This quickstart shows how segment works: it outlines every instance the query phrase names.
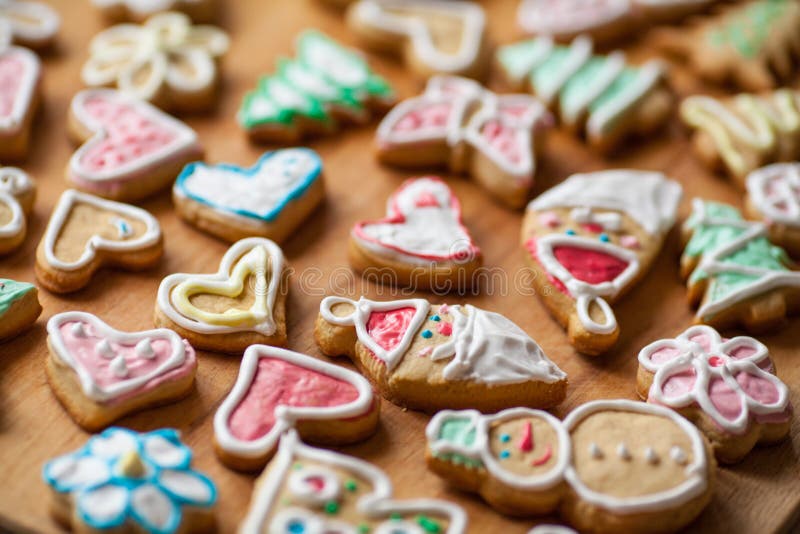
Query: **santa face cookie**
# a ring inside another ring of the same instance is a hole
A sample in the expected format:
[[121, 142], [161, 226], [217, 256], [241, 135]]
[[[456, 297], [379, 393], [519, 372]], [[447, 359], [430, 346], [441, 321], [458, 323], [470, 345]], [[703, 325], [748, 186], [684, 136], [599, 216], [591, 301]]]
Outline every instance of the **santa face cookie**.
[[176, 11], [187, 14], [194, 22], [209, 22], [214, 19], [216, 12], [216, 0], [91, 0], [92, 4], [102, 11], [105, 16], [112, 20], [118, 20], [140, 22], [156, 14], [169, 11]]
[[637, 390], [642, 398], [649, 402], [669, 407], [676, 410], [698, 426], [710, 441], [718, 461], [730, 463], [740, 461], [757, 443], [771, 443], [786, 437], [790, 429], [792, 412], [786, 385], [777, 378], [768, 350], [762, 343], [750, 337], [741, 336], [724, 340], [717, 331], [707, 326], [693, 326], [674, 339], [663, 339], [652, 343], [640, 351]]
[[695, 199], [692, 214], [684, 223], [683, 232], [686, 245], [681, 260], [681, 275], [686, 278], [690, 304], [698, 307], [695, 317], [696, 323], [704, 323], [719, 329], [740, 325], [751, 331], [760, 331], [783, 324], [787, 314], [796, 312], [795, 303], [800, 296], [800, 273], [792, 270], [792, 265], [785, 251], [769, 242], [765, 224], [745, 221], [738, 210], [730, 205]]
[[379, 412], [379, 401], [374, 397], [369, 382], [362, 376], [346, 369], [300, 353], [263, 345], [252, 345], [245, 351], [237, 381], [214, 417], [214, 436], [215, 450], [225, 464], [236, 469], [251, 470], [261, 469], [275, 451], [281, 435], [295, 427], [304, 440], [328, 444], [343, 444], [356, 442], [366, 438], [376, 430]]
[[46, 47], [52, 42], [60, 27], [61, 20], [57, 12], [46, 3], [28, 0], [4, 0], [0, 5], [0, 43], [4, 45], [14, 43], [37, 49]]
[[334, 452], [310, 447], [302, 443], [294, 430], [282, 435], [277, 455], [257, 480], [248, 512], [239, 527], [239, 532], [246, 534], [265, 532], [368, 532], [376, 534], [432, 532], [446, 534], [463, 534], [467, 527], [467, 516], [461, 508], [448, 502], [430, 499], [396, 500], [392, 498], [392, 483], [381, 470], [362, 460]]
[[295, 143], [306, 135], [335, 133], [343, 123], [366, 123], [373, 113], [381, 113], [395, 102], [394, 92], [386, 80], [374, 73], [362, 55], [351, 49], [345, 48], [322, 33], [310, 30], [302, 33], [296, 40], [297, 58], [278, 61], [277, 73], [260, 78], [257, 87], [246, 95], [238, 113], [238, 122], [252, 140], [264, 142]]
[[[34, 117], [39, 103], [41, 62], [38, 57], [28, 49], [10, 46], [0, 51], [0, 157], [3, 161], [22, 159], [27, 153]], [[0, 34], [2, 31], [2, 19], [0, 19]], [[0, 14], [3, 8], [0, 4]]]
[[38, 292], [35, 285], [8, 279], [0, 278], [0, 342], [13, 338], [34, 323], [41, 313], [42, 309], [38, 299]]
[[315, 151], [304, 148], [293, 148], [267, 152], [250, 169], [227, 164], [212, 166], [197, 162], [186, 165], [173, 186], [173, 199], [178, 213], [184, 220], [209, 233], [230, 242], [250, 236], [260, 236], [279, 242], [284, 241], [311, 213], [323, 201], [324, 193], [321, 159]]
[[83, 82], [89, 87], [115, 87], [127, 95], [148, 101], [162, 108], [177, 111], [195, 111], [207, 109], [214, 104], [219, 77], [218, 63], [229, 47], [229, 39], [223, 31], [213, 26], [194, 26], [187, 15], [172, 12], [155, 15], [140, 26], [125, 24], [114, 26], [96, 35], [90, 43], [89, 58], [82, 68], [81, 75]]
[[718, 99], [701, 95], [688, 97], [682, 102], [680, 110], [681, 119], [692, 131], [693, 148], [700, 159], [713, 170], [721, 170], [730, 176], [738, 186], [744, 188], [747, 174], [768, 163], [793, 160], [800, 156], [800, 92], [787, 89], [781, 89], [770, 93], [756, 94], [741, 94], [723, 99]]
[[82, 143], [71, 158], [66, 172], [68, 181], [78, 189], [110, 199], [132, 201], [144, 198], [168, 187], [186, 163], [202, 157], [203, 152], [195, 132], [185, 124], [141, 100], [111, 89], [89, 89], [79, 93], [73, 98], [70, 110], [70, 131], [78, 142]]
[[23, 242], [27, 232], [27, 222], [26, 218], [32, 211], [36, 193], [36, 189], [34, 183], [24, 171], [13, 167], [0, 167], [0, 255], [9, 253], [17, 249]]
[[180, 441], [178, 431], [171, 429], [161, 429], [146, 433], [138, 433], [122, 428], [113, 427], [91, 437], [84, 446], [73, 452], [53, 459], [44, 465], [43, 476], [52, 493], [52, 516], [64, 527], [77, 532], [113, 531], [122, 534], [131, 534], [143, 532], [164, 534], [206, 532], [214, 528], [213, 508], [217, 499], [217, 488], [209, 478], [191, 468], [192, 451]]
[[448, 186], [437, 177], [424, 177], [406, 181], [387, 201], [387, 216], [381, 220], [357, 222], [351, 231], [349, 251], [350, 264], [368, 279], [373, 268], [383, 273], [388, 268], [396, 275], [395, 284], [413, 285], [417, 288], [442, 290], [468, 287], [472, 283], [475, 270], [483, 263], [480, 251], [462, 222], [460, 203]]
[[376, 133], [377, 156], [382, 162], [402, 167], [448, 166], [451, 171], [466, 173], [499, 200], [512, 207], [519, 207], [524, 203], [533, 184], [536, 149], [540, 130], [548, 124], [549, 116], [538, 100], [524, 95], [497, 95], [471, 80], [454, 76], [435, 76], [430, 79], [423, 94], [403, 101], [393, 108], [382, 121]]
[[570, 342], [580, 352], [594, 356], [608, 351], [619, 337], [619, 326], [610, 305], [644, 276], [660, 250], [665, 237], [674, 222], [681, 195], [681, 186], [658, 172], [617, 170], [575, 175], [530, 202], [523, 224], [522, 239], [528, 263], [534, 272], [533, 284], [537, 294], [557, 321], [566, 327]]
[[800, 257], [800, 163], [778, 163], [761, 168], [749, 174], [746, 181], [747, 195], [745, 210], [749, 217], [763, 220], [768, 227], [770, 240], [785, 249], [793, 256]]
[[48, 322], [48, 346], [50, 353], [46, 366], [48, 380], [56, 396], [76, 423], [88, 431], [100, 430], [119, 418], [142, 409], [169, 403], [185, 396], [193, 387], [197, 364], [194, 349], [171, 330], [163, 329], [131, 333], [115, 330], [92, 314], [81, 312], [67, 312], [53, 316]]
[[483, 416], [473, 411], [442, 411], [432, 419], [426, 431], [428, 442], [427, 461], [430, 469], [461, 488], [477, 492], [494, 508], [511, 515], [550, 515], [556, 511], [578, 530], [596, 532], [653, 532], [653, 525], [658, 525], [658, 532], [676, 532], [692, 521], [710, 501], [716, 464], [702, 435], [687, 421], [672, 411], [658, 406], [625, 400], [589, 402], [577, 408], [562, 423], [545, 412], [523, 408], [510, 409], [491, 416]]
[[362, 298], [357, 301], [339, 297], [327, 297], [322, 301], [315, 329], [315, 340], [325, 355], [348, 355], [385, 398], [399, 405], [426, 411], [448, 408], [472, 408], [489, 411], [516, 405], [551, 407], [565, 399], [567, 375], [547, 358], [533, 339], [504, 316], [468, 305], [432, 305], [424, 299], [413, 299], [377, 302]]
[[461, 1], [383, 0], [359, 0], [350, 6], [347, 17], [349, 27], [367, 48], [399, 55], [403, 60], [419, 77], [426, 78], [435, 74], [449, 74], [480, 78], [486, 74], [488, 67], [485, 14], [482, 7], [474, 3]]
[[585, 137], [590, 145], [602, 151], [611, 151], [628, 137], [648, 133], [662, 126], [671, 112], [673, 98], [664, 81], [664, 68], [658, 61], [651, 61], [640, 66], [629, 66], [623, 53], [618, 50], [606, 56], [593, 55], [593, 44], [590, 38], [581, 36], [567, 46], [555, 45], [550, 37], [542, 37], [500, 47], [496, 56], [500, 71], [508, 85], [515, 90], [527, 89], [539, 98], [552, 110], [558, 110], [560, 121], [570, 130]]
[[155, 325], [176, 331], [196, 348], [222, 352], [241, 353], [252, 344], [281, 345], [286, 344], [286, 315], [285, 302], [288, 291], [288, 273], [282, 251], [275, 243], [267, 239], [254, 237], [241, 240], [233, 244], [223, 256], [218, 273], [212, 274], [171, 274], [160, 283], [155, 310]]
[[36, 276], [40, 283], [50, 291], [58, 293], [66, 293], [79, 290], [87, 285], [96, 271], [104, 266], [112, 266], [130, 270], [141, 270], [153, 266], [161, 257], [163, 250], [163, 241], [159, 223], [151, 214], [144, 210], [130, 205], [103, 199], [73, 190], [67, 190], [61, 196], [54, 210], [36, 253]]

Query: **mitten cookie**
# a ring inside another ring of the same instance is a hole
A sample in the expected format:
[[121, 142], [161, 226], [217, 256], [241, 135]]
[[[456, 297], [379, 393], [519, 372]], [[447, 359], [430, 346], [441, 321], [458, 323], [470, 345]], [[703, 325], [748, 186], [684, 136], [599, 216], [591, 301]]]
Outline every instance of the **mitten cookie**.
[[223, 463], [235, 469], [250, 470], [261, 469], [274, 453], [281, 435], [295, 427], [304, 440], [327, 444], [349, 444], [365, 439], [376, 430], [379, 413], [379, 399], [374, 397], [371, 386], [367, 380], [357, 373], [300, 353], [263, 345], [251, 345], [245, 352], [236, 383], [214, 416], [214, 448]]
[[37, 248], [35, 270], [37, 279], [47, 289], [56, 293], [66, 293], [79, 290], [87, 285], [96, 271], [105, 265], [132, 270], [146, 269], [157, 263], [163, 253], [163, 240], [159, 223], [151, 214], [144, 210], [130, 205], [103, 199], [73, 190], [67, 190], [62, 194], [52, 214], [44, 235]]
[[756, 444], [769, 444], [785, 438], [789, 432], [793, 412], [786, 385], [775, 376], [775, 370], [767, 348], [754, 338], [742, 336], [724, 340], [714, 328], [702, 325], [691, 327], [674, 339], [664, 339], [654, 342], [642, 349], [638, 357], [637, 393], [649, 402], [673, 408], [695, 424], [710, 441], [717, 459], [722, 462], [731, 463], [741, 461]]
[[530, 90], [552, 110], [558, 111], [561, 122], [575, 134], [584, 136], [589, 144], [602, 151], [609, 151], [617, 147], [626, 138], [652, 132], [664, 124], [671, 112], [673, 105], [673, 97], [665, 82], [663, 65], [654, 60], [640, 66], [629, 66], [623, 53], [618, 51], [606, 56], [593, 55], [593, 43], [588, 37], [578, 37], [569, 46], [555, 45], [550, 37], [539, 38], [500, 47], [496, 56], [499, 69], [506, 83], [514, 90]]
[[66, 173], [68, 181], [77, 188], [89, 193], [116, 200], [134, 201], [151, 195], [170, 186], [185, 164], [202, 157], [203, 151], [195, 132], [185, 124], [145, 102], [116, 90], [104, 89], [89, 89], [79, 92], [73, 99], [70, 107], [69, 130], [76, 143], [82, 143], [71, 158]]
[[129, 333], [114, 329], [92, 314], [81, 312], [68, 312], [55, 315], [47, 322], [49, 355], [45, 367], [52, 390], [76, 423], [88, 431], [97, 431], [128, 414], [147, 408], [170, 403], [185, 396], [193, 387], [197, 364], [194, 349], [171, 330], [163, 329]]
[[488, 411], [519, 405], [551, 408], [565, 399], [567, 375], [547, 358], [539, 346], [520, 328], [502, 315], [467, 305], [432, 305], [423, 298], [377, 302], [362, 298], [357, 301], [339, 297], [328, 297], [322, 301], [315, 328], [315, 340], [325, 355], [348, 355], [385, 398], [399, 405], [425, 411], [467, 407]]
[[207, 109], [214, 104], [219, 80], [218, 63], [229, 47], [229, 37], [216, 26], [194, 26], [188, 16], [173, 12], [154, 15], [140, 26], [132, 24], [121, 24], [102, 31], [91, 40], [89, 51], [89, 58], [82, 68], [81, 75], [83, 82], [89, 87], [115, 87], [125, 94], [150, 102], [164, 109], [183, 111], [195, 111]]
[[306, 135], [335, 133], [342, 124], [353, 123], [361, 124], [368, 121], [373, 113], [381, 113], [395, 102], [394, 92], [386, 80], [374, 73], [362, 55], [337, 43], [322, 33], [308, 30], [302, 33], [296, 40], [297, 59], [279, 59], [276, 73], [261, 78], [256, 89], [246, 94], [238, 113], [239, 124], [253, 140], [262, 142], [295, 143]]
[[774, 92], [758, 95], [742, 94], [724, 99], [715, 99], [708, 96], [692, 96], [685, 99], [681, 105], [680, 114], [684, 123], [693, 130], [692, 139], [694, 150], [703, 162], [713, 170], [722, 170], [732, 177], [737, 184], [744, 189], [746, 175], [767, 163], [792, 160], [800, 156], [800, 92], [787, 89], [782, 89]]
[[192, 451], [180, 441], [178, 431], [171, 429], [163, 429], [142, 433], [114, 427], [90, 438], [84, 446], [74, 452], [53, 459], [44, 465], [43, 476], [52, 493], [52, 514], [61, 526], [81, 533], [111, 531], [121, 534], [148, 532], [163, 534], [188, 534], [214, 531], [215, 524], [213, 509], [217, 499], [217, 488], [209, 478], [191, 468]]
[[241, 353], [252, 344], [284, 345], [286, 341], [286, 310], [285, 303], [288, 292], [288, 271], [282, 251], [275, 243], [267, 239], [254, 237], [241, 240], [231, 246], [221, 260], [219, 271], [214, 274], [171, 274], [160, 283], [155, 310], [155, 325], [176, 331], [196, 348], [231, 353]]
[[215, 18], [216, 10], [216, 0], [160, 0], [156, 1], [150, 0], [91, 0], [92, 4], [102, 11], [105, 16], [112, 20], [120, 20], [140, 22], [155, 14], [167, 11], [178, 11], [189, 15], [194, 22], [209, 22]]
[[487, 73], [489, 58], [485, 16], [482, 6], [472, 2], [431, 0], [359, 0], [350, 6], [347, 15], [348, 26], [366, 48], [402, 56], [404, 62], [414, 73], [423, 78], [439, 73], [459, 75], [480, 79]]
[[291, 148], [266, 153], [250, 169], [227, 164], [212, 166], [198, 162], [187, 165], [178, 177], [173, 188], [173, 200], [178, 214], [185, 220], [202, 230], [231, 242], [251, 236], [260, 236], [279, 242], [284, 241], [310, 214], [324, 199], [324, 188], [322, 174], [322, 161], [315, 151], [304, 148]]
[[462, 221], [460, 203], [448, 186], [437, 177], [424, 177], [406, 181], [388, 200], [386, 218], [374, 221], [363, 221], [356, 223], [350, 234], [349, 257], [351, 266], [368, 279], [376, 275], [378, 280], [383, 280], [386, 269], [390, 269], [394, 276], [393, 283], [425, 289], [446, 290], [467, 288], [472, 284], [475, 271], [482, 263], [481, 253]]
[[792, 256], [800, 257], [800, 163], [784, 163], [770, 165], [754, 171], [747, 176], [746, 185], [748, 194], [745, 207], [746, 214], [750, 217], [763, 220], [768, 227], [770, 240], [788, 251]]
[[707, 443], [697, 429], [673, 411], [659, 406], [626, 400], [588, 402], [578, 407], [562, 423], [544, 411], [515, 408], [488, 417], [471, 410], [438, 412], [426, 429], [428, 447], [426, 456], [429, 468], [461, 489], [477, 492], [496, 510], [511, 515], [551, 515], [556, 511], [580, 531], [603, 533], [677, 532], [695, 519], [709, 502], [713, 491], [716, 463]]
[[43, 311], [38, 299], [38, 291], [35, 285], [8, 279], [0, 278], [0, 342], [13, 338], [34, 323]]
[[537, 100], [526, 95], [497, 95], [471, 80], [454, 76], [436, 76], [429, 79], [424, 94], [401, 101], [382, 121], [376, 132], [377, 156], [382, 162], [402, 167], [448, 166], [451, 171], [469, 174], [478, 183], [503, 203], [515, 208], [523, 205], [533, 184], [535, 169], [535, 159], [540, 130], [549, 123], [549, 115]]
[[31, 48], [44, 48], [51, 44], [60, 27], [61, 21], [59, 14], [51, 7], [47, 3], [28, 0], [4, 0], [0, 6], [0, 42], [7, 44], [12, 42]]
[[[10, 46], [0, 51], [0, 157], [3, 161], [21, 159], [27, 155], [33, 122], [40, 98], [40, 80], [41, 64], [39, 58], [31, 51], [20, 47]], [[2, 18], [0, 18], [0, 33], [2, 33]], [[5, 6], [0, 5], [0, 14]]]
[[17, 249], [23, 243], [27, 230], [27, 222], [26, 218], [32, 211], [36, 193], [35, 185], [25, 172], [17, 168], [11, 167], [0, 167], [0, 255], [6, 254]]
[[580, 352], [594, 356], [608, 351], [618, 339], [620, 329], [610, 305], [643, 277], [658, 254], [667, 233], [674, 223], [682, 192], [680, 185], [659, 173], [628, 170], [616, 170], [574, 175], [541, 195], [530, 203], [523, 223], [522, 240], [528, 265], [533, 269], [532, 283], [537, 295], [560, 324], [567, 329], [570, 342]]
[[430, 499], [394, 500], [392, 483], [381, 470], [360, 459], [334, 452], [310, 447], [302, 443], [295, 431], [289, 431], [281, 437], [277, 455], [257, 480], [248, 511], [239, 528], [241, 534], [255, 534], [263, 532], [365, 532], [378, 534], [401, 533], [420, 533], [463, 534], [467, 527], [467, 516], [459, 506], [443, 501]]

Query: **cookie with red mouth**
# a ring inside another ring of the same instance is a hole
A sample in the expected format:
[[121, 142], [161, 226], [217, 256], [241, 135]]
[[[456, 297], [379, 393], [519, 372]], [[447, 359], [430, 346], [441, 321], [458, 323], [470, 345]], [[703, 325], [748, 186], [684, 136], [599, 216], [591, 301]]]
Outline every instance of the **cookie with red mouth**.
[[534, 289], [555, 319], [566, 328], [571, 344], [580, 352], [592, 355], [604, 353], [612, 347], [619, 335], [619, 327], [610, 304], [617, 300], [645, 274], [660, 250], [665, 236], [674, 223], [682, 191], [680, 185], [659, 173], [628, 170], [614, 170], [574, 175], [561, 184], [547, 191], [529, 204], [523, 224], [522, 241], [528, 263], [536, 275], [532, 277]]
[[11, 46], [0, 52], [0, 157], [4, 161], [21, 159], [27, 154], [34, 116], [39, 103], [41, 62], [36, 54], [25, 48]]
[[377, 273], [381, 281], [387, 268], [395, 275], [395, 284], [424, 289], [468, 288], [472, 282], [475, 270], [483, 263], [481, 253], [462, 221], [460, 203], [448, 186], [437, 177], [424, 177], [406, 181], [388, 200], [386, 217], [378, 220], [357, 222], [350, 234], [349, 258], [351, 266], [368, 278]]

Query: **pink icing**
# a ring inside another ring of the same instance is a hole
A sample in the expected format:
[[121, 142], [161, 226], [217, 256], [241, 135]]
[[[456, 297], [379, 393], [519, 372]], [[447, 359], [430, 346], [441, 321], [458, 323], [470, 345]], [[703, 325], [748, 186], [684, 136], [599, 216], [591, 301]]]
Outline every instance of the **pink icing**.
[[626, 248], [631, 249], [640, 249], [641, 245], [637, 237], [630, 235], [624, 235], [620, 237], [620, 245]]
[[544, 464], [548, 462], [552, 456], [552, 447], [548, 444], [545, 449], [545, 450], [541, 456], [535, 459], [531, 462], [533, 466], [539, 466]]
[[693, 369], [677, 373], [671, 376], [664, 382], [663, 389], [664, 396], [668, 398], [672, 398], [681, 396], [692, 390], [696, 381], [696, 375]]
[[371, 313], [367, 323], [367, 332], [369, 336], [373, 338], [380, 347], [387, 351], [391, 350], [399, 344], [408, 328], [415, 315], [416, 311], [414, 307], [405, 307], [394, 310], [384, 311], [376, 311]]
[[559, 217], [553, 212], [548, 211], [542, 213], [538, 216], [538, 220], [541, 225], [549, 228], [553, 228], [557, 227], [561, 225], [561, 221]]
[[577, 279], [590, 284], [596, 284], [612, 281], [622, 274], [628, 266], [628, 262], [604, 251], [583, 248], [576, 246], [561, 246], [554, 247], [553, 254], [560, 264]]
[[437, 329], [440, 334], [444, 336], [450, 336], [452, 333], [452, 323], [446, 322], [443, 321], [438, 324]]
[[741, 414], [742, 408], [742, 403], [739, 395], [720, 378], [712, 378], [709, 383], [709, 397], [711, 402], [724, 418], [730, 420], [734, 420]]
[[529, 452], [533, 449], [534, 445], [533, 440], [532, 425], [530, 421], [526, 421], [523, 427], [523, 432], [521, 436], [517, 445], [520, 451], [525, 452]]
[[0, 56], [0, 117], [7, 117], [11, 115], [20, 89], [23, 78], [25, 66], [23, 62], [17, 57], [7, 54]]
[[498, 120], [489, 120], [483, 127], [481, 133], [482, 137], [492, 149], [502, 156], [509, 162], [516, 165], [520, 163], [523, 157], [523, 150], [530, 150], [530, 147], [524, 147], [520, 140], [518, 131], [512, 128], [508, 127]]
[[260, 358], [258, 363], [255, 375], [248, 391], [240, 403], [233, 411], [228, 422], [230, 432], [236, 438], [245, 441], [255, 440], [267, 434], [274, 426], [276, 422], [275, 409], [279, 406], [314, 407], [332, 407], [351, 403], [358, 398], [358, 390], [351, 384], [316, 371], [274, 358]]
[[410, 111], [399, 120], [394, 126], [393, 130], [397, 132], [415, 132], [421, 130], [442, 129], [446, 129], [450, 116], [453, 107], [452, 103], [435, 103], [423, 108]]

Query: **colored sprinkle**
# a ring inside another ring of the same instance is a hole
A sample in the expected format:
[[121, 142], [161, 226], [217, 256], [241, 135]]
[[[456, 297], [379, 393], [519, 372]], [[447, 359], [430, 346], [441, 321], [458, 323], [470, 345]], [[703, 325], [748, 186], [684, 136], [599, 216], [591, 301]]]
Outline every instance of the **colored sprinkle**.
[[508, 443], [511, 439], [511, 436], [508, 434], [502, 434], [500, 437], [500, 441], [504, 443]]
[[607, 234], [603, 233], [604, 234], [600, 234], [599, 238], [601, 242], [609, 242], [610, 240], [609, 236]]
[[510, 457], [510, 452], [507, 450], [503, 450], [499, 455], [501, 459], [506, 459]]
[[326, 513], [330, 515], [334, 515], [338, 513], [339, 509], [339, 504], [334, 501], [330, 501], [325, 504], [324, 509]]
[[370, 526], [367, 524], [363, 524], [363, 523], [358, 526], [358, 530], [360, 534], [366, 534], [370, 532]]
[[444, 336], [450, 336], [452, 333], [452, 323], [446, 322], [442, 322], [438, 325], [437, 329], [440, 334]]
[[426, 329], [422, 331], [421, 336], [426, 339], [428, 339], [432, 338], [433, 334], [430, 330]]
[[532, 426], [530, 421], [526, 421], [524, 426], [522, 435], [517, 445], [518, 449], [523, 452], [531, 452], [534, 446], [533, 441]]
[[397, 521], [402, 520], [402, 516], [400, 513], [396, 512], [395, 512], [390, 515], [390, 519], [393, 520]]
[[303, 467], [302, 463], [298, 462], [296, 462], [295, 464], [294, 462], [293, 469], [295, 470], [299, 470], [303, 468]]
[[292, 534], [301, 534], [305, 532], [305, 527], [304, 523], [300, 520], [292, 520], [288, 525], [288, 532]]
[[357, 489], [357, 484], [354, 480], [350, 479], [345, 482], [344, 486], [347, 491], [351, 492], [355, 492]]
[[432, 321], [436, 321], [437, 322], [441, 320], [441, 319], [439, 315], [434, 315], [430, 317], [431, 322]]
[[438, 523], [427, 517], [422, 515], [417, 517], [417, 522], [426, 532], [435, 534], [441, 531], [441, 528]]
[[566, 235], [568, 235], [572, 236], [576, 235], [576, 233], [573, 229], [569, 229], [565, 231]]

